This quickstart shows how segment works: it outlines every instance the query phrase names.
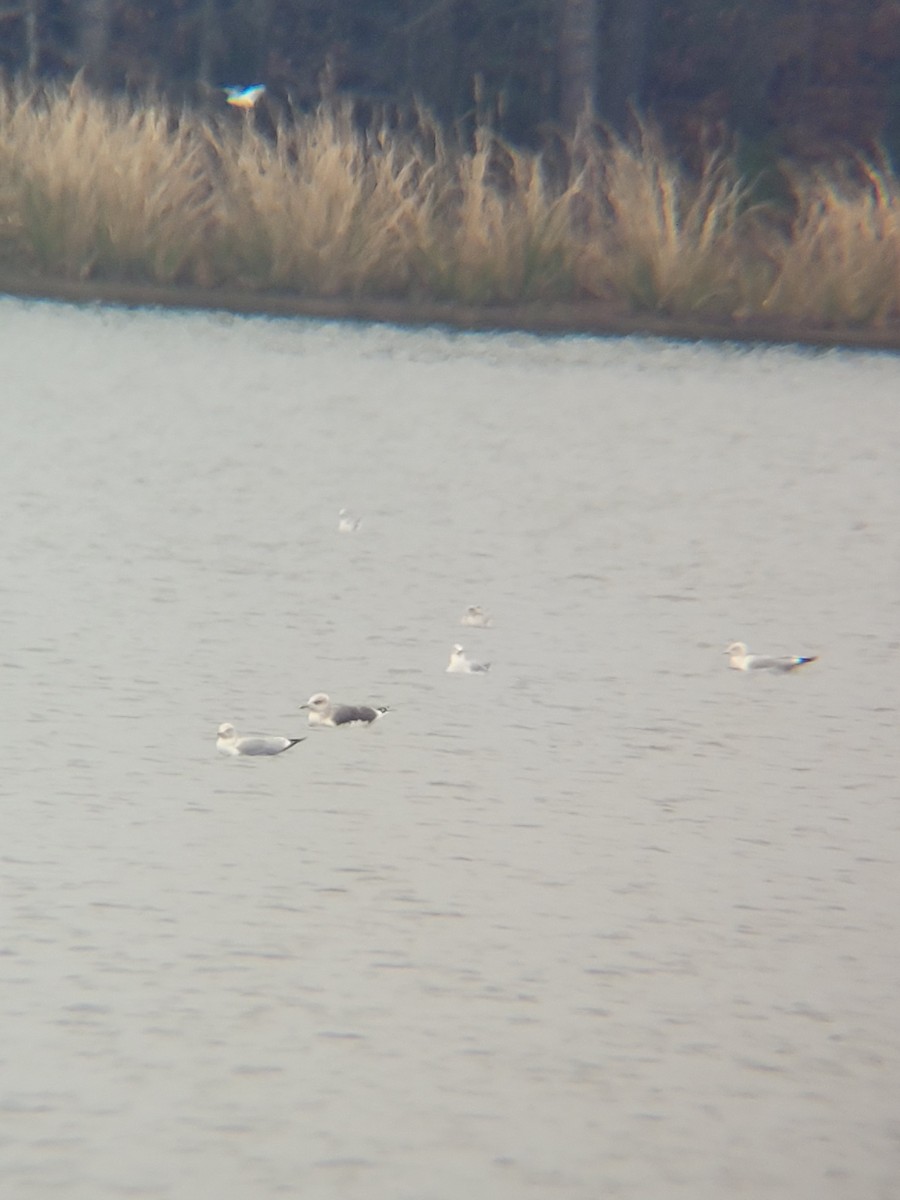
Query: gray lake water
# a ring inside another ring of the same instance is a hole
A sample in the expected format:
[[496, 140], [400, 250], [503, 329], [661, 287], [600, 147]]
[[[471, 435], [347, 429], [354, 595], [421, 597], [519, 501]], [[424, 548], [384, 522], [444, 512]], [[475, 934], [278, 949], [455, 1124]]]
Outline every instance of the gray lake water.
[[[900, 818], [898, 760], [900, 359], [886, 355], [702, 346], [637, 339], [545, 339], [176, 313], [132, 312], [0, 301], [0, 396], [3, 408], [2, 781], [0, 1036], [0, 1194], [13, 1200], [160, 1197], [178, 1200], [726, 1200], [890, 1200], [900, 1171]], [[372, 728], [310, 730], [306, 743], [272, 759], [225, 759], [214, 752], [217, 725], [295, 736], [306, 727], [298, 706], [315, 691], [393, 709]], [[722, 649], [738, 637], [758, 652], [818, 654], [819, 661], [785, 678], [731, 672]], [[494, 665], [484, 677], [444, 673], [455, 641]], [[493, 613], [491, 630], [460, 627], [468, 603]], [[336, 532], [342, 506], [363, 516], [357, 534]]]

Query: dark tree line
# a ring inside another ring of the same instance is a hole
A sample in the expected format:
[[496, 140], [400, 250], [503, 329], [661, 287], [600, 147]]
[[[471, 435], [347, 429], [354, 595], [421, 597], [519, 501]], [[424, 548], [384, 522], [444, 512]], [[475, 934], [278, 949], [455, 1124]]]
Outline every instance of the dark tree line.
[[265, 82], [273, 102], [309, 107], [325, 96], [345, 95], [372, 107], [422, 103], [448, 126], [483, 119], [515, 141], [534, 145], [555, 131], [571, 130], [585, 111], [623, 131], [634, 109], [653, 115], [673, 138], [688, 144], [735, 131], [762, 155], [784, 154], [814, 159], [900, 143], [900, 0], [147, 0], [0, 0], [0, 64], [11, 74], [65, 79], [81, 69], [97, 86], [137, 91], [151, 87], [180, 100], [211, 101], [219, 84]]

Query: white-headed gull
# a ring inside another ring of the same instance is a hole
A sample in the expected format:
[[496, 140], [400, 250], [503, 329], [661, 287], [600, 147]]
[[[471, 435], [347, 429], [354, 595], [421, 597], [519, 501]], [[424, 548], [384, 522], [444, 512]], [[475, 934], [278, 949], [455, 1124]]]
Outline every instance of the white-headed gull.
[[316, 693], [310, 697], [308, 701], [299, 707], [308, 710], [308, 722], [310, 726], [329, 726], [333, 727], [352, 724], [372, 724], [390, 710], [386, 707], [359, 706], [334, 704], [326, 693]]
[[251, 756], [269, 756], [279, 754], [306, 739], [303, 738], [293, 739], [281, 736], [254, 734], [239, 736], [232, 724], [224, 723], [218, 727], [216, 747], [221, 753], [234, 756], [240, 755]]
[[361, 519], [352, 515], [345, 507], [339, 510], [339, 516], [338, 531], [341, 533], [353, 533], [357, 531], [361, 523]]
[[471, 660], [466, 656], [462, 645], [456, 644], [452, 649], [446, 672], [451, 673], [485, 673], [490, 669], [491, 663], [482, 663]]
[[729, 666], [734, 669], [743, 671], [760, 670], [768, 670], [780, 673], [788, 673], [806, 664], [816, 661], [818, 656], [795, 656], [773, 657], [750, 654], [744, 642], [733, 642], [724, 650], [729, 656]]
[[480, 628], [486, 628], [490, 626], [492, 622], [492, 618], [486, 614], [481, 606], [475, 605], [469, 605], [461, 619], [460, 623], [465, 626]]

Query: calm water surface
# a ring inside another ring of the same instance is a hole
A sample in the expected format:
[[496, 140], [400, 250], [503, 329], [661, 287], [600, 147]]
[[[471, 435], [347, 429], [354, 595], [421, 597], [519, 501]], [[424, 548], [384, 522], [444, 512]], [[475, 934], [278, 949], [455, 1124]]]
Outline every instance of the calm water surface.
[[[0, 1007], [0, 1192], [12, 1198], [227, 1200], [522, 1200], [893, 1199], [900, 1165], [900, 822], [898, 754], [900, 360], [888, 356], [681, 345], [647, 340], [541, 339], [171, 313], [125, 312], [3, 301], [0, 305], [3, 429], [2, 705], [4, 734]], [[213, 750], [216, 725], [293, 735], [304, 728], [298, 705], [316, 690], [394, 710], [372, 729], [313, 730], [304, 744], [272, 760], [222, 759]], [[786, 679], [729, 672], [722, 648], [737, 637], [759, 652], [820, 654], [820, 662]], [[453, 642], [494, 664], [487, 677], [444, 674]], [[459, 615], [474, 602], [495, 614], [492, 630], [461, 629]], [[357, 535], [336, 533], [341, 506], [363, 514]]]

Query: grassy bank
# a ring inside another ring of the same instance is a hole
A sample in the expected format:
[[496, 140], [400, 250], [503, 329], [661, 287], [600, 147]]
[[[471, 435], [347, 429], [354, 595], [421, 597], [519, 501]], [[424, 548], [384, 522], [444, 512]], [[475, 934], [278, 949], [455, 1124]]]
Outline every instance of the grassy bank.
[[113, 285], [178, 285], [250, 296], [257, 293], [342, 303], [356, 309], [380, 300], [390, 304], [593, 308], [626, 320], [643, 315], [717, 324], [888, 329], [900, 324], [900, 186], [892, 173], [859, 163], [848, 176], [789, 176], [795, 202], [790, 211], [755, 206], [729, 157], [711, 157], [693, 174], [649, 131], [630, 144], [584, 136], [569, 148], [567, 168], [550, 172], [541, 156], [502, 145], [485, 130], [467, 151], [452, 146], [423, 118], [406, 133], [383, 129], [361, 133], [340, 108], [280, 121], [265, 134], [249, 119], [213, 119], [151, 101], [140, 104], [97, 96], [78, 86], [33, 92], [15, 86], [0, 94], [0, 280], [48, 281]]

